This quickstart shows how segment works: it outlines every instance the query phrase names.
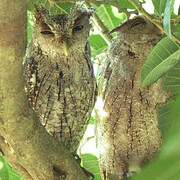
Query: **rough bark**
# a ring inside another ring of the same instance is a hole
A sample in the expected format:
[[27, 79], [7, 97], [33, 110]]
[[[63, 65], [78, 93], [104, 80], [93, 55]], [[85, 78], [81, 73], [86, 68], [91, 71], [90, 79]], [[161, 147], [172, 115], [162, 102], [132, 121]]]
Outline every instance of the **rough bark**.
[[33, 111], [29, 108], [24, 90], [24, 84], [22, 62], [25, 50], [26, 40], [26, 1], [16, 0], [13, 1], [9, 0], [1, 0], [0, 3], [0, 137], [0, 147], [6, 158], [19, 173], [26, 179], [48, 180], [59, 179], [74, 179], [74, 177], [79, 180], [85, 180], [87, 177], [70, 154], [64, 147], [46, 132], [44, 128], [40, 123]]

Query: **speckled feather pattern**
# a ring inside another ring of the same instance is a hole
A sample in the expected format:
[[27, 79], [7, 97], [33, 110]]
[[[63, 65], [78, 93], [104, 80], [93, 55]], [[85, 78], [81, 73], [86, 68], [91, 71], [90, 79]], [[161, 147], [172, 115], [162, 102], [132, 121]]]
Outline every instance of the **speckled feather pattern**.
[[[26, 76], [28, 80], [28, 84], [27, 85], [29, 101], [34, 110], [36, 111], [39, 116], [42, 123], [48, 131], [51, 134], [56, 137], [64, 143], [72, 152], [76, 150], [82, 137], [84, 133], [94, 105], [95, 101], [95, 81], [92, 66], [90, 61], [86, 55], [81, 53], [79, 54], [72, 54], [72, 57], [63, 58], [57, 55], [57, 62], [53, 61], [54, 62], [49, 61], [48, 55], [44, 55], [37, 43], [37, 45], [32, 46], [31, 56], [27, 59], [26, 70]], [[32, 78], [35, 78], [35, 82], [33, 82]], [[60, 63], [65, 61], [67, 63]], [[84, 59], [87, 58], [87, 61]]]
[[[107, 58], [109, 63], [104, 72], [104, 76], [101, 81], [105, 82], [104, 90], [99, 93], [103, 96], [104, 104], [104, 111], [106, 112], [106, 116], [98, 119], [97, 128], [97, 142], [100, 153], [100, 166], [102, 175], [104, 179], [111, 180], [109, 179], [117, 180], [122, 179], [130, 175], [134, 172], [136, 172], [149, 160], [153, 158], [155, 154], [159, 149], [161, 142], [161, 136], [156, 115], [156, 107], [158, 103], [164, 102], [165, 96], [160, 87], [160, 81], [149, 88], [143, 89], [140, 88], [140, 78], [141, 68], [148, 54], [152, 48], [160, 39], [159, 33], [153, 33], [157, 30], [151, 31], [154, 26], [150, 24], [141, 26], [141, 22], [137, 27], [130, 26], [127, 22], [123, 27], [127, 29], [118, 32], [118, 37], [113, 42], [107, 53]], [[134, 22], [138, 22], [137, 18]]]
[[78, 147], [80, 141], [86, 129], [96, 98], [96, 83], [94, 75], [93, 68], [90, 58], [90, 49], [88, 48], [87, 39], [90, 28], [84, 29], [87, 32], [81, 33], [82, 39], [78, 33], [71, 43], [69, 38], [70, 46], [68, 52], [68, 56], [64, 55], [61, 41], [58, 44], [58, 40], [52, 37], [48, 37], [48, 39], [39, 33], [38, 32], [38, 24], [33, 40], [28, 49], [25, 65], [24, 64], [25, 70], [26, 86], [28, 98], [31, 106], [38, 115], [41, 122], [48, 132], [62, 142], [71, 152], [75, 153]]

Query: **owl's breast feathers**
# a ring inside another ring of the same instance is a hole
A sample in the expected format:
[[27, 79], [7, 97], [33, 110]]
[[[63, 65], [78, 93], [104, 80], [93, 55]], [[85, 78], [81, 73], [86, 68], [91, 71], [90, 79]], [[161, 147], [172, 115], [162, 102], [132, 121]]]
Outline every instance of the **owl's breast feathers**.
[[93, 68], [89, 57], [87, 52], [78, 52], [71, 54], [67, 57], [61, 55], [57, 55], [53, 57], [42, 51], [40, 47], [34, 44], [31, 48], [25, 64], [25, 70], [26, 84], [27, 92], [30, 104], [35, 111], [38, 115], [42, 123], [45, 127], [49, 133], [56, 137], [66, 145], [70, 150], [72, 152], [76, 151], [80, 141], [83, 135], [87, 125], [95, 102], [96, 90], [96, 85], [95, 78], [93, 72]]
[[[104, 110], [106, 115], [99, 118], [97, 124], [98, 147], [100, 150], [100, 165], [102, 174], [105, 179], [123, 179], [123, 177], [127, 177], [129, 173], [137, 172], [139, 168], [143, 166], [145, 162], [153, 158], [155, 153], [158, 151], [161, 144], [161, 135], [158, 126], [158, 122], [156, 114], [156, 106], [159, 102], [159, 97], [164, 92], [160, 91], [155, 91], [161, 86], [159, 82], [149, 88], [141, 90], [140, 81], [141, 69], [145, 59], [150, 51], [160, 38], [159, 34], [149, 34], [144, 18], [142, 19], [139, 24], [135, 24], [137, 20], [131, 20], [123, 25], [122, 26], [119, 34], [112, 44], [107, 54], [107, 57], [109, 62], [104, 74], [104, 79], [106, 86], [103, 92], [99, 92], [104, 96]], [[139, 30], [142, 25], [144, 29], [140, 31]], [[129, 26], [134, 24], [136, 26]]]

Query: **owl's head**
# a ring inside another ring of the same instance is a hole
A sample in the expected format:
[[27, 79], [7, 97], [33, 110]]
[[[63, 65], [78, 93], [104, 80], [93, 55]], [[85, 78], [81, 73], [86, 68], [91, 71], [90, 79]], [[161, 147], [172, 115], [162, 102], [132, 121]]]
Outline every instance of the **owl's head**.
[[160, 30], [151, 22], [149, 20], [142, 16], [135, 16], [134, 18], [129, 20], [118, 27], [111, 31], [111, 33], [115, 32], [119, 32], [129, 34], [140, 34], [138, 33], [147, 34], [152, 34], [156, 33], [157, 34], [161, 34]]
[[36, 13], [36, 22], [35, 33], [35, 37], [34, 37], [43, 51], [53, 52], [58, 53], [56, 52], [66, 55], [69, 53], [66, 51], [71, 51], [75, 49], [80, 51], [84, 50], [87, 40], [91, 26], [89, 21], [90, 17], [90, 13], [84, 10], [77, 10], [76, 12], [69, 14], [64, 14], [53, 16], [48, 13], [47, 10], [43, 9], [38, 9]]

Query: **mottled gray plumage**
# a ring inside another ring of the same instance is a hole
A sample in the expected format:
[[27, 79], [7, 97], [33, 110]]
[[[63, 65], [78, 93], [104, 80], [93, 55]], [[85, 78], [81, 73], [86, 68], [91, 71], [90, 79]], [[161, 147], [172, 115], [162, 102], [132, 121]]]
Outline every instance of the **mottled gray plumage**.
[[143, 166], [145, 162], [153, 158], [154, 154], [158, 151], [161, 143], [161, 136], [158, 127], [158, 123], [155, 110], [158, 103], [163, 102], [165, 97], [161, 90], [160, 84], [159, 82], [148, 88], [144, 89], [140, 89], [140, 79], [141, 69], [145, 59], [152, 48], [161, 38], [160, 33], [154, 25], [142, 17], [137, 17], [131, 20], [130, 20], [115, 30], [118, 34], [117, 38], [115, 38], [106, 56], [108, 64], [104, 72], [104, 76], [100, 82], [105, 84], [104, 89], [100, 93], [102, 96], [104, 103], [104, 111], [103, 116], [99, 115], [97, 126], [97, 142], [100, 153], [100, 166], [102, 175], [104, 179], [111, 180], [109, 179], [118, 180], [124, 178], [138, 171]]
[[90, 17], [89, 13], [85, 11], [77, 11], [76, 14], [51, 16], [45, 10], [41, 9], [36, 11], [36, 19], [34, 37], [28, 49], [26, 61], [24, 67], [25, 67], [26, 87], [30, 104], [37, 113], [42, 123], [50, 134], [54, 136], [64, 143], [67, 148], [72, 152], [75, 152], [83, 135], [89, 120], [95, 101], [96, 84], [92, 64], [90, 58], [90, 52], [87, 40], [89, 35], [90, 27], [89, 19]]

